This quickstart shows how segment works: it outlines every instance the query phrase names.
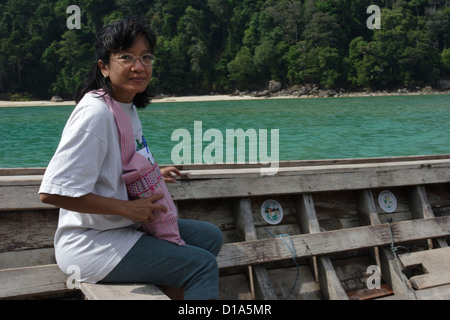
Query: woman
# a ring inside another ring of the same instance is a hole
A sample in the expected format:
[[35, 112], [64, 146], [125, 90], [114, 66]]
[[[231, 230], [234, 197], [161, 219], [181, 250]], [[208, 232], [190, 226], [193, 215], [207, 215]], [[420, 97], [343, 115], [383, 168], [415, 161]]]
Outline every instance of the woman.
[[[148, 87], [152, 74], [156, 36], [148, 26], [139, 20], [134, 18], [121, 20], [106, 26], [98, 33], [96, 46], [97, 62], [78, 90], [76, 98], [77, 105], [65, 126], [60, 143], [45, 173], [39, 193], [42, 202], [61, 208], [58, 226], [55, 236], [55, 253], [58, 265], [66, 273], [71, 265], [79, 266], [81, 272], [81, 281], [94, 283], [101, 282], [146, 282], [184, 290], [184, 299], [218, 299], [218, 266], [215, 258], [221, 248], [223, 240], [221, 231], [212, 224], [198, 221], [178, 220], [179, 234], [186, 244], [182, 246], [155, 238], [139, 230], [140, 223], [146, 223], [153, 220], [155, 211], [168, 211], [164, 205], [156, 202], [164, 196], [156, 195], [149, 198], [130, 201], [122, 177], [123, 172], [119, 134], [113, 114], [100, 94], [92, 91], [101, 90], [110, 96], [130, 118], [136, 142], [136, 151], [147, 147], [136, 109], [145, 107], [149, 102]], [[175, 167], [161, 169], [165, 182], [173, 182], [181, 174]]]

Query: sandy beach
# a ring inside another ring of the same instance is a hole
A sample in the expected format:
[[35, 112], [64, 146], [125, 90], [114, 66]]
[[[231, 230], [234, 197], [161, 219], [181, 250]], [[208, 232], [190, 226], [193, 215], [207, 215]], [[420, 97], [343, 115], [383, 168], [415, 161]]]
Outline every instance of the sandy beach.
[[[157, 98], [152, 100], [152, 103], [184, 102], [220, 101], [258, 100], [273, 99], [293, 99], [316, 98], [331, 98], [329, 97], [314, 95], [305, 95], [299, 96], [287, 95], [283, 95], [267, 97], [256, 97], [249, 95], [206, 95], [202, 96], [193, 96], [173, 97]], [[332, 98], [345, 97], [360, 97], [383, 96], [414, 95], [450, 94], [450, 91], [434, 91], [430, 92], [410, 92], [406, 93], [390, 92], [356, 92], [341, 94]], [[74, 106], [76, 101], [53, 102], [43, 100], [39, 101], [8, 101], [0, 100], [0, 107], [21, 107], [44, 106]]]
[[3, 107], [24, 107], [45, 106], [56, 106], [71, 105], [75, 105], [75, 101], [68, 101], [56, 103], [57, 102], [45, 101], [8, 101], [0, 100], [0, 108]]
[[[241, 100], [264, 99], [270, 99], [295, 98], [291, 96], [278, 97], [266, 98], [258, 98], [250, 96], [241, 96], [219, 95], [206, 95], [204, 96], [196, 96], [174, 97], [170, 97], [158, 99], [153, 99], [152, 103], [182, 102], [190, 102], [213, 101], [226, 101]], [[0, 107], [19, 107], [42, 106], [62, 106], [67, 105], [72, 106], [76, 104], [75, 101], [54, 102], [48, 101], [8, 101], [0, 100]]]

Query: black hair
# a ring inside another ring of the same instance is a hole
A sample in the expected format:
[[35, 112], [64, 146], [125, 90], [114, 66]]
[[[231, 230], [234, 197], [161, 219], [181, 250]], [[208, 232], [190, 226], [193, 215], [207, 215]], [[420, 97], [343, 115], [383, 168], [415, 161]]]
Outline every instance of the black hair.
[[[95, 51], [96, 55], [96, 60], [90, 71], [86, 75], [83, 80], [76, 93], [75, 100], [77, 104], [83, 98], [85, 94], [93, 90], [102, 89], [111, 96], [112, 90], [110, 79], [104, 77], [98, 64], [98, 60], [102, 60], [105, 65], [109, 64], [111, 54], [128, 49], [133, 46], [136, 39], [143, 34], [150, 44], [150, 50], [153, 54], [157, 40], [155, 32], [150, 27], [150, 26], [137, 17], [123, 19], [104, 26], [97, 34]], [[150, 102], [149, 89], [148, 86], [144, 92], [136, 94], [133, 100], [134, 105], [138, 108], [145, 108]]]

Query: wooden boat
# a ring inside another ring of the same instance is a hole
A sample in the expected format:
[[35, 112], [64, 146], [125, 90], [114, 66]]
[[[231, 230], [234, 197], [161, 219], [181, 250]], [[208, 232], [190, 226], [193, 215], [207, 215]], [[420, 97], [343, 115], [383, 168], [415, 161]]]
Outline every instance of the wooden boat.
[[[218, 257], [220, 269], [220, 298], [233, 300], [322, 299], [344, 300], [355, 299], [450, 299], [450, 155], [358, 159], [324, 160], [282, 162], [276, 175], [261, 175], [260, 167], [246, 164], [220, 165], [185, 165], [180, 167], [190, 178], [168, 186], [182, 218], [203, 220], [216, 224], [223, 232], [226, 243]], [[0, 169], [0, 299], [55, 298], [120, 299], [168, 299], [159, 289], [150, 284], [110, 285], [71, 285], [73, 279], [63, 274], [54, 263], [53, 239], [58, 217], [56, 208], [40, 203], [37, 194], [44, 168], [25, 169]], [[269, 199], [273, 208], [267, 206]], [[279, 221], [269, 220], [275, 216]]]

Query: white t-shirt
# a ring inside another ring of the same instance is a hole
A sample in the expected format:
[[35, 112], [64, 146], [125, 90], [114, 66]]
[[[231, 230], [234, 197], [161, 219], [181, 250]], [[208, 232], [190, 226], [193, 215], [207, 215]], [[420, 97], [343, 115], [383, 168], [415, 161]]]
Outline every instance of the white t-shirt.
[[[80, 197], [90, 193], [106, 197], [124, 200], [128, 199], [125, 183], [122, 180], [122, 163], [118, 129], [113, 115], [103, 99], [94, 94], [88, 93], [78, 104], [71, 115], [64, 129], [60, 143], [46, 170], [39, 192], [71, 197]], [[121, 216], [113, 215], [86, 214], [60, 209], [59, 220], [54, 242], [56, 260], [62, 271], [71, 274], [75, 265], [81, 273], [79, 281], [96, 283], [110, 273], [143, 234], [137, 230], [139, 224]], [[142, 143], [142, 128], [135, 107], [131, 104], [119, 104], [131, 119], [137, 143]]]

